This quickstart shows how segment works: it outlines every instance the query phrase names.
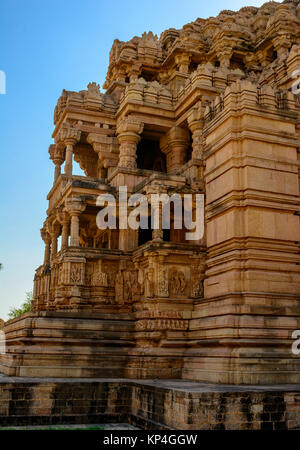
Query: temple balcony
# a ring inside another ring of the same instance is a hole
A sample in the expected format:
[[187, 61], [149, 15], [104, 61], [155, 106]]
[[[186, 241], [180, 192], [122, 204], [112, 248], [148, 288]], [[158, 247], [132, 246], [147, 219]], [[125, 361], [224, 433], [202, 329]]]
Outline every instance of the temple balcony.
[[79, 196], [86, 193], [87, 197], [91, 196], [94, 200], [98, 194], [112, 191], [112, 188], [107, 185], [104, 181], [99, 179], [85, 176], [71, 175], [61, 174], [55, 182], [46, 199], [49, 201], [49, 207], [47, 213], [49, 214], [56, 208], [60, 206], [64, 202], [66, 198], [74, 195]]

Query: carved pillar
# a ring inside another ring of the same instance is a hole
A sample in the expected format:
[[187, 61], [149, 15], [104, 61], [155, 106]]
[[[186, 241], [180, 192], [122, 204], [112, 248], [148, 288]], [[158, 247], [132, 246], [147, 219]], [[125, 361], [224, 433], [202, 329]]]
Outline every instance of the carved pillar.
[[78, 247], [79, 245], [79, 218], [80, 214], [84, 211], [86, 206], [80, 199], [74, 198], [70, 198], [66, 200], [66, 209], [71, 217], [71, 221], [70, 244], [71, 248], [73, 246]]
[[64, 249], [68, 247], [69, 228], [69, 219], [65, 220], [64, 221], [62, 227], [62, 237], [61, 248]]
[[117, 126], [118, 140], [120, 144], [119, 153], [119, 167], [136, 168], [136, 151], [137, 145], [140, 140], [140, 134], [142, 133], [144, 125], [136, 118], [128, 116], [120, 121]]
[[167, 160], [167, 172], [173, 172], [181, 168], [185, 164], [186, 160], [186, 151], [188, 147], [190, 138], [188, 130], [180, 127], [172, 127], [169, 131], [161, 140], [161, 148], [162, 152], [166, 154]]
[[224, 20], [225, 25], [225, 29], [222, 30], [221, 34], [216, 33], [214, 37], [214, 42], [213, 46], [217, 56], [221, 68], [226, 69], [230, 67], [230, 62], [233, 52], [232, 38], [230, 28], [235, 28], [236, 24], [235, 25], [235, 20], [233, 16], [227, 16]]
[[71, 213], [71, 234], [70, 245], [73, 246], [79, 246], [79, 214], [74, 212]]
[[187, 54], [179, 54], [175, 56], [175, 62], [178, 67], [178, 71], [181, 73], [188, 74], [189, 70], [189, 67], [191, 59], [191, 55]]
[[45, 244], [44, 261], [44, 265], [49, 265], [50, 263], [50, 254], [51, 242], [51, 238], [49, 234], [45, 229], [46, 228], [42, 228], [41, 231], [41, 236]]
[[65, 174], [70, 175], [72, 175], [72, 169], [73, 151], [73, 145], [74, 145], [73, 141], [71, 141], [69, 140], [66, 146], [66, 150], [65, 167]]
[[[152, 240], [156, 242], [162, 242], [163, 240], [162, 216], [162, 204], [159, 200], [157, 203], [154, 196], [152, 197], [153, 194], [164, 194], [167, 192], [161, 187], [159, 188], [151, 186], [152, 187], [148, 189], [146, 186], [146, 193], [148, 202], [151, 206], [152, 212], [154, 213], [154, 217], [155, 217], [153, 225], [152, 236]], [[158, 223], [157, 221], [158, 218]], [[153, 227], [155, 226], [156, 228]]]
[[49, 150], [50, 158], [53, 162], [55, 165], [54, 184], [56, 181], [61, 173], [61, 166], [64, 160], [64, 153], [65, 155], [64, 146], [61, 144], [53, 144], [49, 146]]
[[199, 105], [199, 108], [193, 109], [187, 118], [189, 128], [192, 133], [192, 149], [193, 147], [192, 155], [192, 159], [202, 159], [203, 155], [202, 135], [203, 123], [203, 119], [202, 112]]
[[52, 223], [50, 227], [51, 243], [51, 262], [55, 256], [57, 252], [57, 241], [60, 231], [60, 225], [56, 222], [57, 223]]
[[79, 142], [81, 133], [78, 129], [65, 124], [64, 123], [58, 134], [56, 138], [56, 141], [65, 145], [66, 145], [65, 160], [65, 166], [64, 171], [66, 175], [72, 175], [73, 146], [78, 142]]
[[70, 219], [68, 214], [63, 208], [59, 208], [61, 209], [58, 212], [57, 217], [62, 226], [62, 234], [61, 245], [61, 249], [64, 249], [68, 247], [69, 227]]
[[159, 217], [159, 226], [157, 229], [153, 229], [152, 232], [152, 240], [156, 242], [162, 242], [163, 240], [162, 218], [162, 206], [160, 202], [156, 205], [152, 205], [152, 206], [157, 208]]

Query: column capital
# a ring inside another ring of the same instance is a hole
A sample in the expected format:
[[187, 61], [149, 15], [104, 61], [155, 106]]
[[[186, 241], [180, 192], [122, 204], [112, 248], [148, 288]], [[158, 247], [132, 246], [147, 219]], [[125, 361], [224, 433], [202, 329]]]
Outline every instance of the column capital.
[[69, 216], [78, 216], [85, 210], [86, 206], [82, 200], [79, 198], [74, 197], [70, 198], [67, 198], [65, 203], [65, 207], [66, 211], [71, 215]]
[[49, 145], [49, 147], [48, 152], [50, 156], [49, 157], [54, 163], [55, 164], [62, 164], [64, 160], [65, 155], [65, 151], [64, 146], [61, 142], [58, 143]]
[[190, 138], [188, 130], [180, 127], [173, 127], [161, 138], [160, 143], [161, 151], [166, 154], [170, 152], [174, 146], [179, 146], [184, 148], [185, 149], [188, 147]]
[[190, 135], [189, 130], [181, 127], [173, 127], [161, 138], [160, 143], [161, 151], [167, 155], [167, 168], [168, 172], [172, 172], [178, 170], [185, 164], [186, 160], [186, 151], [190, 143]]
[[203, 111], [200, 105], [198, 108], [193, 108], [190, 112], [187, 117], [188, 126], [192, 133], [193, 133], [197, 130], [201, 130], [203, 127]]
[[50, 224], [49, 223], [48, 229], [49, 235], [50, 233], [51, 238], [57, 238], [59, 236], [61, 227], [59, 223], [55, 221]]
[[120, 144], [119, 153], [119, 161], [118, 165], [125, 168], [134, 169], [136, 168], [136, 153], [137, 145], [141, 138], [140, 135], [143, 131], [144, 125], [139, 119], [133, 116], [129, 116], [120, 120], [117, 125], [117, 137]]
[[161, 147], [164, 148], [167, 146], [171, 145], [181, 145], [188, 146], [190, 135], [189, 137], [189, 133], [187, 129], [181, 127], [175, 126], [170, 129], [165, 136], [162, 137], [161, 142]]
[[179, 72], [182, 73], [188, 73], [189, 67], [191, 61], [192, 55], [188, 53], [183, 53], [175, 55], [175, 63], [178, 67]]
[[133, 116], [127, 116], [119, 121], [117, 125], [117, 133], [119, 142], [132, 141], [136, 143], [138, 143], [140, 139], [140, 135], [143, 131], [144, 125], [141, 121], [141, 120]]
[[62, 206], [57, 209], [56, 216], [57, 219], [62, 225], [69, 222], [70, 221], [70, 217], [68, 213], [64, 207]]
[[76, 128], [66, 124], [63, 124], [58, 133], [55, 139], [57, 143], [62, 143], [66, 145], [74, 145], [78, 142], [79, 142], [81, 135], [81, 131]]
[[60, 142], [61, 143], [52, 144], [49, 146], [49, 150], [48, 150], [50, 157], [50, 158], [53, 162], [55, 166], [54, 184], [56, 181], [61, 173], [61, 166], [65, 158], [65, 151], [64, 144]]
[[49, 244], [51, 241], [51, 237], [49, 233], [45, 227], [44, 227], [40, 229], [41, 237], [45, 244]]
[[222, 40], [216, 44], [216, 54], [218, 59], [220, 63], [220, 67], [223, 68], [229, 68], [230, 64], [230, 62], [233, 52], [232, 46], [230, 45], [226, 39], [225, 38], [223, 42]]

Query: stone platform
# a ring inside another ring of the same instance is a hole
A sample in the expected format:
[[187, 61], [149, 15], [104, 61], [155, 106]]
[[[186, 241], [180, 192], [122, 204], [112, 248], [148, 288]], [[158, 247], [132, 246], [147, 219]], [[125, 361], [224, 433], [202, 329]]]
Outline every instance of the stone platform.
[[129, 423], [140, 428], [151, 429], [218, 430], [268, 429], [272, 430], [300, 428], [300, 385], [247, 386], [219, 385], [178, 380], [143, 380], [84, 378], [69, 379], [59, 378], [33, 378], [11, 377], [0, 375], [0, 426], [17, 426], [98, 423]]

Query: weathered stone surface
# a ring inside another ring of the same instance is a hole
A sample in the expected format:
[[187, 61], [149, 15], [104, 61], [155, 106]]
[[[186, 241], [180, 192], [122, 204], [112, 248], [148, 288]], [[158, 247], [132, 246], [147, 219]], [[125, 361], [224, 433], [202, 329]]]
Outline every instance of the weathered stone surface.
[[86, 423], [128, 422], [145, 429], [217, 430], [222, 429], [226, 430], [295, 429], [300, 428], [300, 396], [299, 385], [265, 386], [229, 386], [190, 382], [180, 380], [164, 381], [113, 379], [38, 379], [7, 377], [0, 377], [0, 418], [1, 426], [18, 425], [28, 426], [33, 425], [48, 425]]
[[[30, 376], [76, 377], [181, 378], [219, 383], [250, 384], [299, 383], [300, 358], [291, 351], [293, 330], [300, 329], [300, 198], [299, 175], [300, 147], [299, 96], [296, 71], [300, 69], [300, 1], [267, 2], [260, 8], [248, 7], [236, 12], [223, 10], [216, 18], [198, 19], [179, 30], [168, 29], [159, 38], [150, 32], [125, 42], [114, 40], [103, 94], [97, 83], [89, 83], [87, 89], [79, 92], [63, 91], [54, 112], [54, 144], [50, 145], [49, 152], [55, 166], [54, 184], [48, 196], [49, 206], [41, 234], [45, 244], [44, 261], [35, 274], [33, 312], [6, 324], [7, 353], [0, 356], [0, 370], [9, 375]], [[186, 240], [185, 231], [176, 229], [173, 220], [168, 234], [161, 228], [147, 234], [131, 229], [100, 230], [96, 224], [98, 194], [115, 194], [120, 186], [127, 186], [128, 193], [150, 195], [154, 193], [205, 194], [205, 234], [199, 241]], [[84, 171], [86, 178], [72, 175], [73, 157]], [[249, 415], [259, 413], [259, 403]], [[176, 416], [176, 406], [168, 412]], [[61, 235], [61, 249], [56, 245]], [[240, 416], [231, 421], [239, 423]]]

